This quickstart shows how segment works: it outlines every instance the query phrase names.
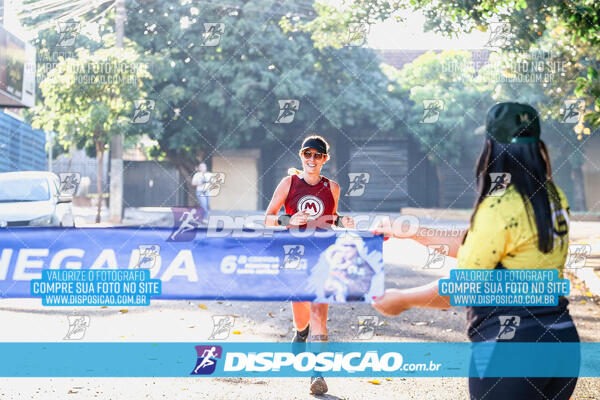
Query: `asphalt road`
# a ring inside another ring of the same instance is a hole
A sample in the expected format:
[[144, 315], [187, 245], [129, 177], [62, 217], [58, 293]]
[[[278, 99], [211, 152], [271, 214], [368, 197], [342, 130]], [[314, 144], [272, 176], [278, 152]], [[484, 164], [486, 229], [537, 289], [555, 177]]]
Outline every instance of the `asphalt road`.
[[[0, 299], [0, 341], [62, 341], [68, 329], [68, 314], [79, 313], [90, 316], [90, 324], [82, 341], [113, 341], [118, 342], [161, 341], [206, 342], [212, 332], [212, 315], [230, 315], [235, 317], [234, 331], [227, 340], [232, 341], [288, 341], [292, 338], [291, 305], [286, 302], [240, 302], [152, 301], [151, 307], [122, 310], [113, 307], [101, 308], [41, 307], [39, 299]], [[0, 399], [190, 399], [309, 399], [308, 382], [305, 378], [248, 379], [244, 378], [117, 378], [0, 378]], [[358, 316], [378, 316], [380, 324], [372, 340], [407, 342], [413, 341], [450, 342], [466, 341], [464, 309], [457, 308], [446, 311], [422, 309], [410, 310], [394, 318], [382, 317], [367, 304], [340, 304], [331, 306], [329, 328], [331, 341], [355, 340]], [[329, 392], [322, 399], [468, 399], [467, 378], [394, 378], [390, 380], [379, 378], [379, 384], [369, 383], [370, 378], [328, 378]], [[427, 283], [444, 275], [454, 263], [448, 258], [441, 269], [423, 269], [428, 251], [413, 241], [391, 239], [383, 245], [387, 287], [409, 287]], [[577, 282], [573, 282], [570, 310], [576, 322], [582, 341], [600, 341], [600, 300], [585, 295], [586, 289]], [[573, 399], [600, 399], [600, 378], [580, 378]]]

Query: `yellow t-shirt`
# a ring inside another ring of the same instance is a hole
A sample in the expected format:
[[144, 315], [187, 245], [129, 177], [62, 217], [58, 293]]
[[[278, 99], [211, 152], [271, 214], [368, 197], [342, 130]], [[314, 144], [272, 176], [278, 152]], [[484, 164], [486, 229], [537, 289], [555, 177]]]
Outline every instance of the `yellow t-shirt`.
[[[561, 209], [552, 211], [554, 231], [554, 246], [551, 252], [543, 253], [538, 248], [538, 238], [534, 215], [530, 202], [525, 202], [513, 185], [509, 185], [503, 195], [498, 197], [488, 196], [479, 205], [465, 241], [458, 251], [458, 268], [465, 269], [493, 269], [500, 261], [505, 268], [520, 269], [550, 269], [557, 268], [562, 278], [562, 271], [568, 252], [568, 231], [569, 211], [567, 199], [561, 189], [556, 187], [560, 199]], [[530, 211], [530, 217], [526, 211], [526, 206]]]

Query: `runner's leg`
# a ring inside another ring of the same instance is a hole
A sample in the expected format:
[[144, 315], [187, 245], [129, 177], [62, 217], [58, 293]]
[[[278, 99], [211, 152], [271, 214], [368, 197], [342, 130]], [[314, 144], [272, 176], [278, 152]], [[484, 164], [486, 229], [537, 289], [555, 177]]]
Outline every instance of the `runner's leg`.
[[292, 302], [292, 307], [294, 327], [297, 331], [302, 331], [308, 327], [310, 321], [311, 315], [311, 311], [310, 302]]
[[[328, 303], [311, 303], [310, 311], [311, 343], [311, 351], [317, 354], [326, 351], [326, 343], [328, 339], [327, 329]], [[310, 390], [312, 394], [321, 395], [328, 391], [327, 385], [324, 379], [320, 373], [316, 373], [311, 379]], [[322, 344], [314, 344], [318, 342]]]

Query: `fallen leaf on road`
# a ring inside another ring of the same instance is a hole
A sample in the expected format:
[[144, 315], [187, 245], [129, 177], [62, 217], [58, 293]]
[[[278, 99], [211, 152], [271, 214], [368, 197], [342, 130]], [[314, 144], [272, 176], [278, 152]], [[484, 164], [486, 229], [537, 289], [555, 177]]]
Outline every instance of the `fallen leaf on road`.
[[275, 317], [273, 313], [271, 312], [270, 311], [267, 315], [273, 318]]
[[205, 310], [208, 308], [207, 306], [203, 304], [199, 304], [198, 307]]
[[378, 385], [381, 383], [379, 380], [370, 380], [367, 382]]

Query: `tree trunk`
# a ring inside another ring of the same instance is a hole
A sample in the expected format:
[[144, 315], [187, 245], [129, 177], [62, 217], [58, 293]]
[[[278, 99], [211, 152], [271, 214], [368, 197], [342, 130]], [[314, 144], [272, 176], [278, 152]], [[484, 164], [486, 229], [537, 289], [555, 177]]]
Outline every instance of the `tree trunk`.
[[104, 144], [97, 141], [96, 145], [97, 175], [97, 185], [98, 201], [96, 219], [96, 223], [99, 223], [101, 220], [101, 213], [103, 193], [102, 188], [103, 159], [104, 151]]
[[572, 206], [573, 210], [580, 211], [587, 211], [585, 196], [585, 189], [583, 173], [580, 165], [578, 166], [572, 166], [571, 171], [571, 176], [573, 184], [573, 199], [574, 203]]

